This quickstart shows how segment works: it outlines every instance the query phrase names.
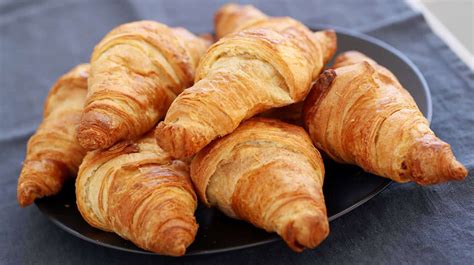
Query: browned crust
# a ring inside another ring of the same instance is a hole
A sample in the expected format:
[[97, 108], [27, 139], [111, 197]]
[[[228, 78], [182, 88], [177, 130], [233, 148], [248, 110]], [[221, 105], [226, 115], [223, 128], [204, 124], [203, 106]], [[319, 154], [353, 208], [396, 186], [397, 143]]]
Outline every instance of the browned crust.
[[89, 64], [84, 64], [77, 66], [59, 78], [51, 89], [45, 102], [43, 119], [34, 135], [29, 139], [27, 148], [26, 157], [18, 180], [17, 193], [17, 199], [21, 207], [29, 206], [35, 199], [56, 194], [61, 190], [64, 182], [68, 178], [74, 176], [86, 152], [77, 142], [75, 136], [75, 131], [78, 125], [87, 91], [87, 80], [89, 72]]
[[214, 18], [214, 22], [217, 40], [227, 35], [237, 31], [248, 27], [260, 21], [265, 20], [267, 16], [257, 9], [251, 5], [241, 5], [231, 3], [224, 5], [216, 11]]
[[325, 96], [329, 91], [332, 83], [337, 76], [336, 72], [332, 69], [328, 69], [321, 74], [313, 85], [310, 92], [306, 98], [304, 102], [303, 111], [303, 120], [306, 128], [308, 128], [311, 123], [313, 119], [314, 114], [319, 107], [321, 100], [323, 100]]
[[[321, 157], [312, 144], [311, 140], [303, 128], [272, 119], [262, 118], [253, 118], [244, 122], [232, 133], [209, 144], [195, 156], [191, 164], [191, 177], [200, 198], [206, 205], [219, 207], [222, 211], [230, 216], [245, 220], [270, 232], [277, 232], [294, 251], [300, 252], [305, 248], [314, 248], [329, 234], [329, 228], [322, 190], [324, 167]], [[224, 197], [230, 198], [228, 202]]]
[[463, 180], [467, 175], [467, 170], [455, 157], [449, 145], [437, 137], [429, 127], [429, 123], [420, 111], [411, 95], [402, 86], [394, 75], [388, 70], [360, 52], [350, 51], [337, 56], [334, 70], [327, 70], [319, 78], [306, 100], [303, 112], [305, 124], [315, 145], [335, 160], [339, 162], [358, 165], [368, 172], [400, 182], [412, 181], [423, 185], [440, 183], [452, 180]]
[[332, 56], [336, 47], [336, 37], [334, 31], [323, 31], [315, 34], [302, 24], [291, 18], [284, 17], [280, 18], [267, 18], [254, 22], [243, 30], [235, 32], [221, 39], [210, 47], [202, 59], [196, 72], [196, 84], [179, 95], [171, 105], [164, 120], [157, 127], [155, 135], [158, 144], [173, 156], [177, 158], [191, 157], [213, 140], [231, 133], [243, 121], [271, 108], [280, 107], [303, 101], [310, 89], [312, 83], [323, 69], [325, 60]]
[[194, 240], [198, 227], [194, 216], [194, 212], [197, 206], [197, 199], [189, 175], [189, 167], [186, 162], [174, 160], [156, 145], [151, 133], [135, 141], [128, 141], [120, 142], [107, 149], [89, 152], [81, 166], [76, 183], [76, 200], [80, 213], [89, 224], [102, 230], [115, 232], [122, 237], [131, 241], [139, 247], [147, 250], [166, 255], [181, 256], [185, 254], [186, 249]]
[[91, 150], [107, 148], [120, 140], [133, 140], [147, 132], [165, 115], [168, 108], [177, 95], [194, 83], [195, 71], [201, 56], [211, 43], [208, 39], [197, 37], [183, 28], [171, 28], [155, 21], [139, 21], [120, 25], [107, 34], [95, 48], [91, 58], [91, 77], [89, 81], [89, 92], [82, 119], [78, 131], [78, 141], [86, 150]]

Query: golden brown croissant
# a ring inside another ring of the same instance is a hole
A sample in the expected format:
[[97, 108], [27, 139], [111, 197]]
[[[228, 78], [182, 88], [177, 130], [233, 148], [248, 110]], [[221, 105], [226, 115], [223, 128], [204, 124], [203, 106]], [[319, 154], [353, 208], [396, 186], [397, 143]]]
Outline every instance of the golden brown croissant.
[[198, 227], [195, 220], [194, 213], [197, 206], [197, 199], [189, 175], [189, 168], [187, 164], [178, 160], [174, 160], [156, 145], [154, 138], [150, 134], [134, 142], [130, 141], [119, 142], [107, 150], [96, 150], [88, 153], [81, 166], [76, 181], [76, 197], [78, 208], [86, 221], [94, 227], [107, 231], [112, 231], [124, 238], [130, 240], [141, 248], [166, 255], [179, 256], [184, 254], [187, 248], [194, 240]]
[[86, 152], [79, 144], [76, 139], [76, 130], [80, 120], [87, 92], [87, 79], [89, 71], [89, 64], [84, 64], [76, 67], [61, 77], [51, 89], [45, 102], [43, 120], [34, 135], [29, 139], [27, 147], [26, 156], [18, 181], [17, 192], [17, 200], [22, 207], [30, 205], [35, 199], [56, 194], [61, 190], [64, 182], [67, 178], [75, 175], [82, 160]]
[[127, 139], [133, 139], [150, 130], [163, 117], [174, 98], [186, 88], [192, 85], [196, 67], [201, 56], [211, 42], [195, 36], [182, 28], [169, 28], [162, 24], [151, 21], [140, 21], [122, 25], [111, 31], [95, 48], [91, 58], [91, 76], [89, 80], [89, 90], [87, 100], [78, 133], [78, 140], [83, 147], [89, 150], [108, 147], [120, 140]]
[[312, 81], [316, 79], [323, 66], [335, 51], [335, 35], [333, 31], [320, 32], [317, 36], [300, 23], [290, 18], [270, 18], [253, 24], [244, 30], [224, 37], [212, 46], [200, 62], [196, 75], [196, 83], [177, 97], [170, 107], [164, 121], [159, 124], [156, 131], [157, 143], [173, 156], [179, 158], [188, 157], [196, 153], [214, 139], [232, 132], [242, 121], [271, 108], [284, 106], [303, 100], [309, 91]]
[[463, 165], [456, 160], [449, 145], [441, 140], [430, 130], [428, 121], [424, 118], [410, 94], [405, 90], [391, 72], [359, 52], [346, 52], [336, 59], [335, 68], [326, 71], [320, 76], [306, 100], [303, 112], [306, 126], [315, 145], [335, 160], [339, 162], [359, 165], [366, 171], [400, 182], [414, 181], [420, 184], [433, 184], [451, 180], [460, 180], [467, 176], [467, 172]]
[[294, 251], [301, 251], [305, 248], [315, 248], [330, 233], [322, 189], [324, 174], [324, 166], [320, 155], [313, 145], [307, 133], [300, 127], [284, 123], [276, 120], [260, 118], [253, 118], [243, 123], [232, 133], [220, 139], [214, 141], [198, 153], [193, 160], [191, 166], [191, 176], [201, 200], [207, 205], [216, 206], [228, 216], [245, 220], [270, 232], [277, 232]]
[[[259, 10], [251, 5], [241, 5], [230, 3], [221, 7], [216, 13], [214, 19], [215, 29], [217, 40], [232, 33], [247, 29], [253, 27], [258, 27], [263, 25], [271, 18], [264, 14]], [[325, 63], [331, 59], [335, 52], [337, 47], [336, 35], [334, 31], [330, 30], [326, 30], [324, 31], [319, 31], [309, 35], [316, 43], [321, 43], [324, 63]]]
[[259, 10], [251, 5], [241, 5], [230, 3], [221, 7], [216, 13], [214, 19], [215, 29], [217, 40], [225, 36], [234, 32], [239, 31], [252, 25], [258, 22], [264, 21], [269, 18]]

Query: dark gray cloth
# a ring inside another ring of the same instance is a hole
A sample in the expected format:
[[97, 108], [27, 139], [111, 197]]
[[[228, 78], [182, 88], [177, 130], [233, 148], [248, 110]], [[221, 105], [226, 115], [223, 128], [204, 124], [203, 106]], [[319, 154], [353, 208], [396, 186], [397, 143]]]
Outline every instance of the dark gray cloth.
[[158, 1], [11, 1], [0, 1], [0, 249], [0, 264], [266, 264], [352, 264], [356, 263], [367, 264], [474, 264], [474, 182], [473, 178], [474, 158], [474, 75], [430, 29], [421, 15], [413, 11], [402, 1], [293, 1], [289, 0], [271, 1], [258, 1], [254, 4], [268, 14], [293, 16], [307, 24], [330, 24], [362, 31], [381, 39], [405, 53], [421, 69], [432, 91], [434, 112], [432, 126], [437, 135], [451, 144], [457, 157], [469, 168], [470, 175], [465, 181], [427, 187], [410, 184], [395, 184], [375, 198], [352, 212], [332, 222], [330, 237], [315, 250], [296, 255], [280, 242], [244, 250], [208, 256], [176, 258], [131, 254], [102, 247], [83, 241], [57, 228], [33, 206], [21, 210], [16, 201], [16, 185], [27, 140], [41, 120], [43, 102], [50, 87], [59, 76], [75, 65], [88, 60], [93, 47], [105, 33], [118, 24], [139, 19], [153, 19], [175, 26], [184, 26], [196, 33], [211, 32], [213, 12], [225, 1]]

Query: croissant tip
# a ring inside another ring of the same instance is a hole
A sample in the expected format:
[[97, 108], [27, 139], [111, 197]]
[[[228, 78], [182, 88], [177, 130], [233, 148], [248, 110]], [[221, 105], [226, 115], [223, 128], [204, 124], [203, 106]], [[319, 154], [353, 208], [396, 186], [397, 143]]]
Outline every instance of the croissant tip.
[[77, 139], [80, 144], [84, 149], [89, 150], [93, 150], [98, 149], [105, 148], [109, 145], [108, 141], [104, 140], [107, 138], [107, 134], [99, 130], [91, 128], [86, 128], [88, 129], [83, 129], [79, 131], [77, 135]]
[[20, 206], [21, 207], [23, 208], [28, 206], [32, 204], [34, 201], [35, 200], [27, 195], [20, 195], [22, 196], [17, 196], [17, 200]]
[[455, 157], [449, 144], [444, 142], [433, 134], [428, 134], [416, 140], [417, 141], [410, 153], [410, 163], [409, 167], [413, 181], [421, 185], [428, 185], [441, 183], [454, 180], [463, 180], [468, 174], [467, 170]]
[[453, 159], [449, 171], [452, 172], [451, 175], [454, 180], [462, 180], [467, 177], [468, 173], [467, 169], [458, 161], [455, 159]]
[[172, 132], [171, 133], [172, 130], [169, 125], [165, 124], [164, 122], [160, 122], [157, 126], [154, 134], [156, 142], [159, 147], [167, 152], [173, 157], [175, 157], [176, 153], [174, 151], [174, 145], [172, 141], [170, 136]]
[[[195, 235], [197, 231], [197, 223], [186, 223], [185, 225], [173, 226], [164, 230], [159, 234], [159, 238], [155, 241], [159, 244], [152, 247], [152, 251], [172, 256], [183, 256], [186, 252], [187, 247], [194, 241]], [[166, 245], [160, 245], [164, 242], [167, 242]]]
[[288, 224], [287, 227], [284, 238], [290, 248], [296, 252], [302, 252], [306, 248], [314, 248], [320, 244], [329, 234], [329, 226], [328, 222], [327, 217], [320, 213], [316, 213], [316, 214], [304, 216], [298, 218]]
[[173, 256], [182, 256], [184, 255], [186, 251], [186, 247], [184, 243], [179, 245], [178, 245], [174, 247], [172, 251], [169, 253]]
[[453, 158], [449, 164], [445, 167], [439, 175], [435, 176], [424, 176], [416, 178], [415, 176], [414, 181], [421, 185], [429, 185], [438, 184], [450, 181], [459, 181], [463, 180], [467, 177], [468, 173], [467, 169], [463, 166], [460, 162]]
[[39, 187], [33, 183], [22, 183], [24, 184], [20, 184], [17, 190], [17, 200], [19, 204], [21, 207], [25, 207], [31, 205], [34, 201], [36, 199], [42, 197], [40, 187]]
[[[82, 147], [87, 150], [92, 150], [105, 148], [110, 147], [113, 143], [117, 141], [110, 132], [112, 129], [104, 119], [104, 118], [99, 119], [96, 113], [88, 113], [84, 114], [77, 130], [77, 140]], [[104, 114], [99, 116], [105, 116]]]
[[[195, 132], [190, 132], [185, 128], [175, 124], [167, 124], [164, 122], [160, 122], [156, 128], [155, 133], [155, 138], [158, 146], [170, 154], [172, 158], [179, 159], [185, 159], [189, 158], [199, 151], [204, 145], [202, 139], [204, 138], [193, 134]], [[193, 139], [193, 142], [187, 141], [187, 139]]]
[[28, 159], [24, 161], [22, 171], [21, 171], [17, 188], [17, 199], [21, 207], [27, 206], [33, 203], [35, 199], [55, 194], [59, 192], [66, 178], [70, 173], [66, 165], [59, 161], [48, 159]]
[[429, 185], [438, 184], [450, 181], [461, 181], [465, 179], [467, 177], [468, 173], [467, 169], [459, 162], [456, 160], [454, 158], [450, 165], [447, 166], [446, 169], [445, 173], [436, 177], [414, 178], [415, 182], [421, 185]]

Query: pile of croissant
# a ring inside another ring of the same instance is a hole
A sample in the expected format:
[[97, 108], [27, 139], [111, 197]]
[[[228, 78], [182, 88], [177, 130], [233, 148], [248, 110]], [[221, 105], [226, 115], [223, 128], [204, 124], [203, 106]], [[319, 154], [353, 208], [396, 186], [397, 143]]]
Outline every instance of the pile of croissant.
[[67, 179], [75, 178], [77, 206], [85, 220], [94, 227], [115, 233], [144, 249], [167, 255], [180, 256], [194, 240], [198, 227], [194, 215], [198, 202], [217, 208], [230, 217], [244, 220], [269, 232], [277, 232], [294, 252], [316, 247], [330, 233], [323, 194], [324, 166], [320, 152], [337, 162], [357, 165], [368, 172], [400, 182], [412, 181], [424, 185], [464, 179], [468, 172], [455, 158], [449, 145], [435, 136], [413, 99], [390, 71], [357, 51], [340, 53], [331, 69], [323, 69], [336, 52], [336, 33], [330, 30], [313, 32], [296, 20], [286, 17], [269, 17], [253, 7], [228, 4], [218, 10], [215, 17], [216, 43], [208, 36], [196, 36], [182, 28], [171, 28], [154, 21], [139, 21], [118, 26], [105, 36], [94, 49], [90, 63], [77, 66], [60, 78], [52, 88], [45, 103], [43, 121], [28, 143], [26, 158], [19, 178], [17, 194], [20, 206], [27, 206], [36, 199], [58, 193]]

